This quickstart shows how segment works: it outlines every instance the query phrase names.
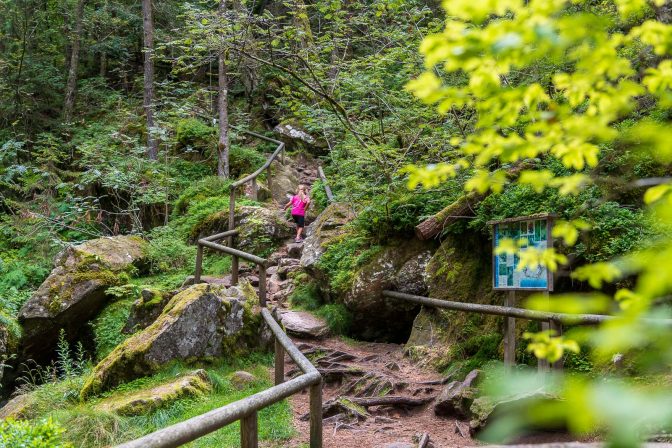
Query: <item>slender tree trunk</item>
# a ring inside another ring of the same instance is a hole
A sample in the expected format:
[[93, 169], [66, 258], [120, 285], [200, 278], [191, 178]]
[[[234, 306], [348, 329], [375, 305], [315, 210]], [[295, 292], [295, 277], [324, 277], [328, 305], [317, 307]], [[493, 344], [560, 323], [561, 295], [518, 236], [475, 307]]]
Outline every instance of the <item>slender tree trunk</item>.
[[154, 128], [154, 66], [153, 62], [154, 46], [154, 26], [152, 16], [152, 4], [151, 0], [142, 0], [144, 43], [143, 51], [144, 55], [144, 85], [143, 106], [145, 110], [147, 129], [147, 154], [150, 160], [156, 160], [158, 156], [158, 141], [152, 136], [152, 128]]
[[[228, 82], [226, 58], [226, 51], [223, 47], [219, 54], [218, 73], [218, 86], [219, 90], [218, 95], [219, 131], [218, 148], [218, 167], [217, 172], [219, 177], [229, 178], [229, 152], [230, 146], [229, 139], [228, 98]], [[219, 7], [219, 15], [223, 19], [226, 9], [226, 0], [220, 0]]]
[[77, 77], [80, 53], [80, 47], [83, 25], [83, 20], [84, 8], [86, 0], [78, 0], [75, 13], [75, 24], [70, 57], [70, 61], [64, 101], [63, 116], [65, 122], [70, 122], [72, 118], [75, 102], [77, 82]]

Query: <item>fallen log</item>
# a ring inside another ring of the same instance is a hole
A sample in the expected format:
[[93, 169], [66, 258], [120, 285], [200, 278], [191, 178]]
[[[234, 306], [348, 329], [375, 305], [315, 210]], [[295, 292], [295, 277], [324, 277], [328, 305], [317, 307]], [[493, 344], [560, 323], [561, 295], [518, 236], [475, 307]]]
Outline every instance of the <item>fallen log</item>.
[[420, 439], [418, 444], [418, 448], [427, 448], [430, 440], [429, 438], [429, 434], [425, 432]]
[[[428, 240], [438, 235], [448, 226], [463, 218], [469, 218], [474, 216], [474, 208], [491, 193], [489, 192], [482, 194], [472, 191], [462, 196], [452, 203], [434, 215], [419, 224], [415, 228], [416, 236], [421, 240]], [[512, 179], [517, 177], [523, 169], [529, 169], [534, 165], [530, 162], [520, 162], [508, 168], [506, 171], [507, 178]]]
[[384, 396], [382, 397], [347, 397], [348, 400], [356, 404], [366, 408], [373, 406], [407, 406], [405, 407], [422, 406], [432, 401], [436, 398], [435, 396], [420, 398], [416, 398], [401, 396]]
[[474, 207], [483, 200], [486, 196], [473, 192], [463, 196], [433, 216], [422, 222], [415, 227], [416, 236], [421, 240], [428, 240], [439, 234], [449, 225], [464, 217], [470, 217], [474, 216]]

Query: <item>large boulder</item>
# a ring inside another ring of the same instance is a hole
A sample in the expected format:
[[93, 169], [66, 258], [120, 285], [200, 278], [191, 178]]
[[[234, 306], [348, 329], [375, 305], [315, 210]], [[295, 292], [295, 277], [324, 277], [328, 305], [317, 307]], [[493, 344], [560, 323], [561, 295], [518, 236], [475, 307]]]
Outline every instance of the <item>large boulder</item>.
[[171, 361], [180, 360], [188, 362], [219, 357], [235, 357], [262, 345], [262, 321], [256, 303], [243, 288], [215, 285], [199, 284], [191, 286], [173, 297], [157, 320], [147, 328], [135, 334], [118, 346], [94, 368], [82, 389], [81, 394], [83, 398], [97, 394], [129, 380], [152, 374]]
[[280, 322], [286, 330], [288, 334], [301, 338], [314, 339], [318, 339], [326, 336], [329, 332], [329, 328], [325, 320], [315, 316], [308, 312], [302, 311], [279, 311], [280, 318]]
[[319, 262], [326, 249], [328, 243], [341, 236], [347, 232], [346, 225], [353, 220], [355, 216], [353, 211], [347, 204], [341, 203], [332, 203], [320, 214], [314, 222], [307, 227], [305, 240], [303, 244], [303, 249], [300, 261], [300, 265], [313, 277], [317, 279], [320, 283], [323, 294], [327, 297], [329, 297], [328, 285], [329, 273], [324, 271], [320, 267]]
[[536, 391], [516, 394], [506, 397], [493, 398], [488, 396], [483, 396], [475, 399], [470, 407], [471, 419], [469, 424], [472, 435], [476, 435], [497, 420], [508, 416], [515, 415], [526, 421], [526, 430], [530, 431], [547, 430], [567, 430], [567, 421], [552, 421], [543, 415], [549, 416], [548, 411], [544, 412], [540, 408], [558, 402], [559, 398], [549, 393]]
[[[281, 211], [255, 206], [235, 206], [235, 221], [236, 229], [240, 232], [236, 239], [236, 248], [253, 254], [260, 255], [267, 253], [276, 245], [294, 235], [294, 229]], [[228, 230], [228, 210], [223, 210], [209, 216], [192, 231], [192, 241]]]
[[23, 346], [23, 359], [32, 358], [38, 361], [42, 361], [52, 356], [60, 329], [64, 329], [67, 337], [71, 340], [77, 338], [85, 323], [94, 317], [102, 308], [109, 299], [105, 291], [110, 287], [124, 283], [127, 279], [124, 274], [133, 269], [143, 267], [147, 242], [136, 236], [118, 236], [92, 240], [77, 246], [68, 247], [57, 257], [54, 268], [46, 280], [20, 310], [18, 318], [24, 329]]
[[288, 121], [279, 124], [273, 129], [287, 145], [291, 149], [305, 149], [310, 152], [317, 153], [325, 147], [325, 142], [315, 137], [308, 132], [298, 123]]
[[125, 326], [122, 331], [124, 334], [131, 334], [147, 327], [153, 323], [160, 315], [167, 304], [178, 291], [165, 292], [148, 288], [141, 290], [140, 296], [132, 305], [129, 317]]
[[[427, 263], [425, 277], [429, 297], [451, 301], [503, 305], [503, 293], [492, 291], [491, 266], [491, 242], [475, 235], [463, 234], [458, 236], [449, 235]], [[444, 369], [460, 355], [461, 350], [450, 350], [457, 344], [463, 343], [470, 338], [482, 338], [486, 335], [498, 333], [499, 321], [497, 317], [423, 307], [415, 318], [409, 338], [405, 346], [406, 353], [414, 355], [416, 359], [439, 369]], [[472, 355], [466, 352], [465, 356]]]
[[408, 335], [408, 330], [417, 312], [417, 305], [399, 300], [385, 298], [382, 294], [384, 290], [399, 290], [414, 294], [423, 294], [425, 290], [425, 267], [431, 256], [432, 244], [417, 241], [402, 241], [386, 247], [379, 252], [357, 271], [349, 289], [342, 297], [343, 302], [353, 316], [353, 327], [362, 338], [369, 339], [383, 338], [398, 341], [404, 340]]

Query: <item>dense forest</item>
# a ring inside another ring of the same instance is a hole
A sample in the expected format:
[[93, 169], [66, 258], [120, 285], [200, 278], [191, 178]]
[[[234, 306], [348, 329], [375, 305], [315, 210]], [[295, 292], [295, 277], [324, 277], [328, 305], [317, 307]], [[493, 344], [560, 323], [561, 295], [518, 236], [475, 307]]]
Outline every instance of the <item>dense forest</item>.
[[[562, 428], [568, 439], [545, 435], [543, 441], [605, 441], [614, 447], [636, 446], [644, 440], [665, 440], [672, 423], [670, 377], [671, 207], [672, 4], [664, 0], [339, 1], [335, 0], [242, 1], [0, 0], [0, 405], [0, 446], [110, 446], [125, 442], [269, 388], [273, 357], [259, 315], [257, 294], [267, 294], [276, 316], [291, 336], [316, 341], [310, 358], [321, 370], [331, 407], [325, 406], [325, 420], [341, 414], [350, 427], [325, 429], [325, 446], [345, 446], [363, 421], [390, 419], [422, 435], [426, 426], [436, 447], [518, 440], [527, 428]], [[552, 296], [519, 292], [517, 306], [553, 313], [615, 315], [598, 326], [564, 322], [564, 335], [533, 320], [518, 320], [514, 368], [502, 373], [507, 319], [394, 301], [384, 291], [478, 305], [515, 305], [492, 282], [508, 274], [493, 263], [493, 222], [521, 217], [554, 221], [548, 247], [530, 248], [517, 229], [497, 242], [495, 257], [515, 259], [516, 269], [550, 272]], [[301, 407], [289, 399], [260, 411], [260, 439], [269, 446], [307, 446], [307, 429], [298, 425]], [[199, 239], [234, 228], [229, 212], [231, 193], [235, 198], [236, 248], [268, 260], [269, 281], [252, 263], [241, 262], [241, 283], [236, 287], [237, 259], [197, 246]], [[295, 238], [291, 212], [282, 209], [302, 183], [309, 192], [305, 239]], [[238, 446], [238, 430], [229, 426], [198, 441], [192, 446]], [[406, 400], [404, 412], [356, 403], [387, 396]], [[312, 316], [324, 329], [292, 329], [291, 314]], [[361, 447], [404, 438], [398, 434], [377, 440], [377, 426], [360, 438]], [[563, 373], [533, 375], [538, 362], [564, 365]], [[231, 185], [271, 161], [270, 168], [242, 187]], [[350, 348], [361, 363], [346, 369], [338, 363]], [[430, 417], [407, 412], [413, 396]], [[182, 349], [193, 333], [211, 341]], [[505, 400], [517, 402], [511, 413], [493, 411]], [[279, 141], [285, 146], [281, 159], [272, 159]]]

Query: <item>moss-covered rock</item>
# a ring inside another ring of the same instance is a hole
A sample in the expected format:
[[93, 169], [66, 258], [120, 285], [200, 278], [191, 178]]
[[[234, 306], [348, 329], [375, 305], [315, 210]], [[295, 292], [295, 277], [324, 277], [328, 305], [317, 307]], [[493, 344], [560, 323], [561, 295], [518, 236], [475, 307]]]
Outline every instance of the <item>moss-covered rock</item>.
[[346, 225], [354, 219], [354, 213], [348, 205], [343, 203], [332, 203], [320, 214], [314, 222], [307, 227], [306, 238], [304, 242], [300, 263], [310, 275], [318, 280], [325, 296], [329, 296], [328, 285], [329, 287], [329, 273], [324, 271], [320, 266], [319, 262], [329, 243], [335, 239], [347, 233]]
[[418, 294], [424, 292], [424, 267], [431, 256], [432, 244], [416, 241], [398, 241], [382, 249], [356, 272], [349, 290], [340, 298], [353, 316], [353, 329], [358, 330], [356, 335], [366, 339], [380, 339], [399, 340], [408, 336], [407, 332], [417, 312], [417, 305], [394, 299], [386, 299], [382, 294], [384, 290], [400, 289], [404, 292]]
[[157, 320], [147, 328], [135, 334], [121, 344], [96, 366], [83, 387], [80, 395], [84, 398], [100, 393], [126, 381], [151, 374], [171, 361], [180, 360], [188, 362], [225, 356], [234, 357], [253, 350], [261, 344], [261, 317], [252, 300], [247, 300], [241, 289], [234, 287], [228, 288], [216, 285], [198, 284], [188, 288], [173, 297]]
[[[458, 236], [450, 235], [442, 243], [427, 265], [426, 270], [426, 278], [429, 297], [452, 301], [503, 305], [503, 293], [492, 291], [491, 268], [491, 245], [489, 241], [473, 235], [463, 234]], [[406, 353], [413, 355], [416, 359], [442, 369], [454, 361], [461, 360], [473, 354], [460, 349], [472, 339], [496, 332], [500, 322], [497, 317], [423, 307], [415, 319], [411, 333], [405, 347]], [[469, 368], [478, 368], [477, 364]]]
[[56, 259], [56, 266], [48, 277], [21, 309], [19, 313], [19, 322], [23, 325], [24, 335], [22, 342], [22, 358], [43, 361], [53, 354], [60, 329], [65, 329], [68, 339], [75, 339], [79, 335], [84, 323], [93, 318], [102, 308], [109, 298], [105, 292], [109, 287], [126, 283], [129, 271], [143, 265], [147, 243], [137, 236], [118, 236], [92, 240], [77, 246], [67, 248]]
[[17, 420], [27, 418], [30, 408], [33, 404], [35, 398], [29, 393], [16, 396], [7, 402], [0, 410], [0, 420], [4, 420], [10, 418]]
[[165, 306], [178, 291], [165, 292], [154, 289], [146, 288], [141, 291], [140, 296], [132, 305], [128, 320], [123, 330], [123, 333], [130, 334], [145, 328], [149, 326], [159, 317]]
[[[235, 213], [236, 229], [240, 231], [236, 239], [236, 247], [241, 250], [261, 256], [266, 253], [271, 253], [274, 246], [292, 236], [294, 231], [289, 223], [281, 212], [262, 207], [252, 206], [236, 206]], [[211, 215], [192, 230], [191, 241], [228, 230], [228, 210], [223, 210]]]
[[210, 392], [212, 388], [206, 372], [200, 369], [176, 379], [148, 389], [123, 394], [119, 396], [114, 395], [101, 401], [93, 407], [97, 410], [127, 416], [134, 416], [148, 414], [158, 409], [183, 398], [199, 396]]

